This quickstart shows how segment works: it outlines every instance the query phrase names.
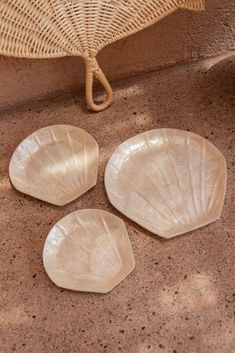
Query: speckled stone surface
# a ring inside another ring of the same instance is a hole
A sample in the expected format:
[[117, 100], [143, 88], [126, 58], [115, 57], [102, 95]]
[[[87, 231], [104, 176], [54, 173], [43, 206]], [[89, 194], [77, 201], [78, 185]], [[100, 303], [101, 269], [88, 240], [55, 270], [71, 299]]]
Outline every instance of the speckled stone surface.
[[[84, 96], [73, 92], [65, 96], [57, 96], [45, 101], [16, 105], [14, 110], [3, 110], [0, 115], [1, 135], [0, 233], [0, 353], [8, 353], [14, 351], [18, 353], [141, 353], [235, 353], [235, 291], [234, 274], [235, 252], [234, 192], [235, 92], [235, 57], [223, 59], [209, 60], [185, 66], [181, 66], [141, 76], [114, 84], [115, 103], [110, 109], [98, 114], [88, 113], [84, 105]], [[193, 131], [207, 138], [217, 146], [226, 157], [228, 165], [228, 182], [226, 199], [221, 219], [215, 223], [171, 240], [165, 241], [138, 226], [120, 214], [109, 203], [105, 193], [103, 179], [105, 165], [110, 155], [122, 141], [140, 132], [157, 127], [169, 127]], [[75, 292], [57, 288], [48, 278], [43, 268], [42, 253], [44, 241], [53, 224], [73, 210], [93, 207], [110, 211], [124, 219], [130, 236], [136, 261], [136, 268], [124, 281], [109, 294], [103, 295]], [[11, 186], [8, 176], [8, 164], [12, 153], [21, 140], [37, 129], [51, 124], [71, 124], [83, 128], [95, 137], [100, 147], [100, 166], [97, 186], [75, 201], [61, 208], [37, 200], [19, 193]]]

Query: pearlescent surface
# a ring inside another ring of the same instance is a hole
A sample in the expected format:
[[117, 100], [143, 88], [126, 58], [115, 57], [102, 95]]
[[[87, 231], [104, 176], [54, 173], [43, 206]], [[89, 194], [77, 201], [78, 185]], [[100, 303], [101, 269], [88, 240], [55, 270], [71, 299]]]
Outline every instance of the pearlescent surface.
[[157, 129], [145, 132], [129, 139], [119, 146], [108, 162], [105, 173], [105, 185], [108, 197], [113, 206], [128, 217], [151, 232], [165, 238], [170, 238], [190, 231], [210, 223], [218, 219], [222, 210], [226, 188], [226, 161], [222, 154], [215, 146], [205, 139], [194, 133], [172, 129]]
[[104, 293], [108, 292], [127, 276], [134, 268], [135, 264], [131, 245], [125, 225], [123, 221], [117, 217], [105, 211], [93, 209], [83, 209], [72, 213], [60, 220], [51, 230], [46, 239], [43, 251], [43, 261], [45, 269], [49, 277], [57, 286], [73, 290]]
[[96, 184], [98, 168], [98, 145], [94, 138], [84, 130], [70, 125], [57, 125], [46, 127], [36, 131], [25, 139], [20, 144], [16, 149], [10, 161], [9, 169], [10, 179], [17, 190], [34, 197], [56, 205], [63, 205], [75, 199], [84, 193]]

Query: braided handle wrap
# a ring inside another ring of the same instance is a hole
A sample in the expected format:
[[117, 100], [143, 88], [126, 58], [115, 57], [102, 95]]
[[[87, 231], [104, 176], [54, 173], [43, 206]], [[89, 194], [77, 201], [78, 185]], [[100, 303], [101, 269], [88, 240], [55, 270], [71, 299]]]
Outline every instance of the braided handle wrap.
[[[98, 112], [103, 110], [109, 107], [113, 101], [113, 94], [112, 89], [109, 83], [104, 74], [100, 68], [96, 59], [94, 58], [86, 58], [85, 60], [86, 72], [86, 99], [88, 107], [92, 110]], [[93, 82], [94, 76], [102, 85], [105, 91], [106, 95], [106, 100], [99, 104], [95, 104], [93, 97]]]

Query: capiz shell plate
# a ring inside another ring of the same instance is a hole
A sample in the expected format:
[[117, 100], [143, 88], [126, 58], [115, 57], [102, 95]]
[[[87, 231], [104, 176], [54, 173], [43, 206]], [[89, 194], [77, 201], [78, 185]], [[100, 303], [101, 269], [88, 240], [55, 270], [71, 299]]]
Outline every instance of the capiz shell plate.
[[170, 238], [190, 231], [215, 221], [220, 217], [224, 201], [226, 186], [226, 161], [220, 151], [211, 143], [195, 133], [173, 129], [155, 129], [140, 134], [129, 139], [120, 145], [110, 158], [105, 171], [105, 186], [108, 197], [113, 206], [132, 220], [153, 233], [165, 238]]
[[124, 222], [119, 218], [106, 211], [94, 209], [82, 209], [74, 212], [66, 216], [57, 223], [51, 230], [46, 239], [43, 251], [43, 261], [45, 269], [49, 277], [57, 286], [73, 290], [103, 293], [107, 293], [112, 289], [120, 282], [134, 269], [135, 263], [130, 241], [128, 235]]
[[80, 196], [96, 184], [98, 168], [98, 145], [94, 138], [88, 133], [80, 128], [68, 125], [56, 125], [43, 128], [36, 131], [22, 141], [15, 151], [10, 162], [9, 169], [10, 179], [17, 190], [34, 197], [59, 206], [66, 204]]

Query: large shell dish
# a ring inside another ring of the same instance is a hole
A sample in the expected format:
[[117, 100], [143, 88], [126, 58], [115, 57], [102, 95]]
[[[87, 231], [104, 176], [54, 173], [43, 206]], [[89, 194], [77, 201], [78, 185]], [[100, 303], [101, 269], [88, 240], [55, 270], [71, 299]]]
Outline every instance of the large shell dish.
[[[186, 8], [194, 10], [203, 10], [205, 0], [91, 0], [5, 0], [0, 2], [0, 54], [22, 57], [35, 58], [47, 58], [74, 55], [82, 56], [86, 62], [86, 98], [89, 107], [97, 112], [108, 107], [112, 101], [112, 89], [95, 59], [98, 52], [107, 45], [151, 25], [179, 8]], [[94, 75], [101, 82], [105, 89], [107, 96], [107, 101], [97, 105], [93, 100], [92, 87]]]
[[98, 146], [94, 138], [85, 131], [79, 128], [67, 125], [56, 125], [43, 128], [35, 132], [22, 141], [15, 151], [10, 162], [9, 169], [10, 179], [17, 190], [34, 197], [59, 206], [63, 205], [75, 199], [84, 193], [96, 184], [98, 167]]
[[138, 135], [122, 143], [111, 157], [107, 165], [105, 175], [105, 185], [109, 200], [118, 210], [143, 227], [156, 234], [165, 238], [170, 238], [190, 231], [215, 221], [220, 217], [224, 201], [226, 186], [226, 161], [220, 151], [212, 144], [198, 135], [189, 132], [172, 129], [156, 129]]
[[124, 222], [122, 220], [108, 212], [100, 210], [85, 209], [71, 213], [59, 221], [51, 230], [45, 242], [43, 253], [43, 260], [45, 269], [49, 277], [57, 286], [73, 290], [104, 293], [108, 292], [112, 289], [130, 273], [134, 268], [135, 264], [131, 246]]

